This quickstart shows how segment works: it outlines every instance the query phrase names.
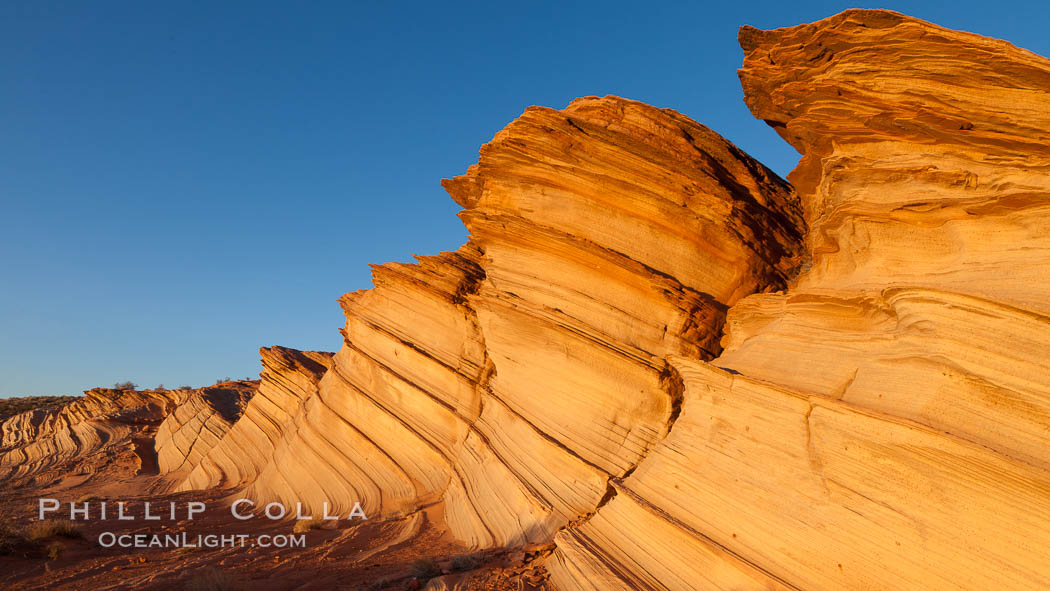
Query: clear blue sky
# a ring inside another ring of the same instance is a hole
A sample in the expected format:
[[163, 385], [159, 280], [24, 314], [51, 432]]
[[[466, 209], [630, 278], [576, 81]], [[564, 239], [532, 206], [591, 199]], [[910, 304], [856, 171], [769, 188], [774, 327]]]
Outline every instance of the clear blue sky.
[[[478, 147], [531, 104], [562, 108], [576, 96], [614, 94], [680, 110], [724, 135], [783, 175], [795, 165], [798, 155], [745, 109], [735, 71], [743, 58], [735, 39], [740, 24], [771, 28], [813, 21], [855, 5], [851, 2], [497, 2], [55, 2], [37, 1], [0, 3], [0, 395], [74, 393], [127, 378], [145, 386], [203, 385], [225, 376], [257, 375], [259, 345], [334, 350], [340, 346], [338, 295], [371, 285], [368, 265], [457, 248], [467, 235], [438, 180], [461, 173], [476, 160]], [[885, 2], [884, 6], [948, 26], [1006, 39], [1044, 55], [1050, 54], [1047, 2]]]

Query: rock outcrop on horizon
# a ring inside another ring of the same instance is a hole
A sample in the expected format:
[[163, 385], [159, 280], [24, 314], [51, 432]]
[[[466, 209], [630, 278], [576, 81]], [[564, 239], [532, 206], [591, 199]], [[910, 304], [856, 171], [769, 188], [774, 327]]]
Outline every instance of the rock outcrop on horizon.
[[140, 391], [97, 388], [86, 392], [84, 397], [61, 406], [29, 411], [12, 416], [0, 423], [3, 438], [0, 450], [0, 480], [8, 486], [30, 483], [41, 484], [74, 476], [81, 480], [87, 480], [106, 463], [111, 450], [133, 451], [135, 436], [151, 427], [155, 428], [175, 405], [178, 393], [169, 391]]
[[372, 519], [404, 517], [397, 543], [420, 531], [424, 509], [444, 516], [437, 526], [470, 549], [530, 548], [560, 591], [660, 590], [1043, 589], [1050, 587], [1050, 253], [1050, 60], [1000, 41], [951, 30], [885, 10], [851, 10], [816, 23], [769, 31], [743, 27], [738, 38], [746, 56], [740, 74], [747, 106], [803, 155], [789, 183], [706, 127], [677, 112], [611, 96], [578, 98], [562, 111], [532, 106], [489, 141], [464, 175], [443, 181], [471, 237], [459, 250], [373, 267], [374, 288], [343, 295], [343, 345], [336, 354], [264, 347], [260, 382], [182, 392], [90, 392], [82, 402], [14, 416], [1, 423], [0, 466], [14, 482], [119, 444], [157, 452], [159, 488], [168, 491], [216, 490], [346, 515], [357, 502]]
[[[232, 397], [236, 400], [248, 399], [256, 386], [251, 382], [229, 382], [220, 387], [209, 387], [193, 390], [139, 390], [96, 388], [63, 405], [20, 413], [0, 422], [0, 480], [8, 486], [30, 484], [41, 486], [63, 481], [68, 484], [115, 478], [115, 474], [99, 472], [109, 469], [154, 474], [158, 471], [158, 449], [169, 447], [163, 435], [177, 417], [188, 416], [196, 406], [195, 400], [218, 400]], [[180, 434], [180, 444], [192, 448], [201, 434], [196, 432]], [[167, 460], [169, 451], [159, 454]]]

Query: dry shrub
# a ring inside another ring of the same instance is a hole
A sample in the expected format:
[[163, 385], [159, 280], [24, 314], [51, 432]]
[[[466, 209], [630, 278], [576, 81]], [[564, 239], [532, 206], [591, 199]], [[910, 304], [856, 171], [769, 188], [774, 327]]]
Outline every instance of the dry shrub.
[[411, 571], [413, 576], [418, 579], [427, 580], [441, 575], [441, 569], [437, 563], [431, 559], [417, 559], [412, 564]]
[[324, 525], [323, 521], [316, 519], [311, 520], [297, 520], [293, 528], [293, 533], [303, 533], [312, 530], [322, 529]]
[[6, 523], [0, 523], [0, 555], [9, 554], [13, 552], [20, 546], [27, 542], [24, 530], [10, 525]]
[[25, 528], [25, 537], [31, 541], [38, 541], [54, 537], [60, 537], [76, 539], [83, 538], [83, 533], [77, 525], [69, 521], [53, 520], [47, 520], [43, 521], [36, 521]]
[[0, 398], [0, 417], [4, 417], [36, 409], [44, 409], [61, 406], [80, 398], [79, 396], [26, 396], [18, 397]]
[[478, 556], [471, 554], [465, 554], [454, 557], [451, 561], [450, 565], [452, 570], [459, 572], [475, 570], [481, 565], [482, 561]]

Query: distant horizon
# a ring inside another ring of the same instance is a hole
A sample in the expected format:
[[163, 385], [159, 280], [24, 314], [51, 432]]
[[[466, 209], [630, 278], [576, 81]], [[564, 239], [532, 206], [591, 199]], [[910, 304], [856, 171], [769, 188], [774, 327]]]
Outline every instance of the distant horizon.
[[[343, 293], [371, 287], [369, 264], [411, 260], [411, 253], [432, 254], [457, 249], [468, 237], [439, 181], [462, 173], [477, 160], [478, 149], [531, 104], [560, 109], [579, 96], [612, 94], [679, 111], [716, 131], [784, 178], [795, 167], [799, 155], [745, 107], [736, 73], [744, 55], [735, 41], [740, 25], [775, 28], [812, 22], [854, 6], [850, 1], [705, 6], [669, 2], [639, 12], [635, 4], [490, 6], [482, 4], [388, 6], [321, 3], [294, 12], [279, 4], [141, 6], [113, 3], [56, 7], [14, 2], [0, 8], [7, 92], [0, 101], [4, 140], [0, 157], [4, 230], [0, 237], [0, 397], [74, 395], [125, 380], [147, 387], [207, 386], [224, 376], [259, 376], [258, 347], [278, 345], [304, 350], [338, 350], [343, 317], [336, 301]], [[886, 2], [878, 5], [945, 26], [999, 38], [1042, 55], [1050, 55], [1050, 42], [1043, 29], [1050, 7], [1036, 2], [957, 3]]]

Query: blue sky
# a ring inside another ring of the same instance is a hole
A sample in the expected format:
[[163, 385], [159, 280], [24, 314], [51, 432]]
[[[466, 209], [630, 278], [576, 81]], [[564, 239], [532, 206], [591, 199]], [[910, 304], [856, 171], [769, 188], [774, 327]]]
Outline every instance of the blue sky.
[[[143, 386], [212, 384], [217, 378], [255, 376], [259, 370], [257, 347], [275, 344], [332, 351], [340, 346], [338, 295], [371, 285], [368, 265], [457, 248], [467, 236], [438, 180], [460, 173], [476, 160], [479, 146], [531, 104], [562, 108], [576, 96], [614, 94], [676, 109], [713, 128], [783, 175], [798, 161], [795, 152], [747, 112], [735, 72], [742, 59], [735, 32], [741, 24], [772, 28], [814, 21], [856, 4], [849, 2], [528, 2], [297, 2], [37, 2], [0, 2], [0, 395], [71, 393], [129, 378]], [[1002, 38], [1050, 56], [1046, 2], [958, 2], [886, 2], [881, 5], [951, 27]]]

